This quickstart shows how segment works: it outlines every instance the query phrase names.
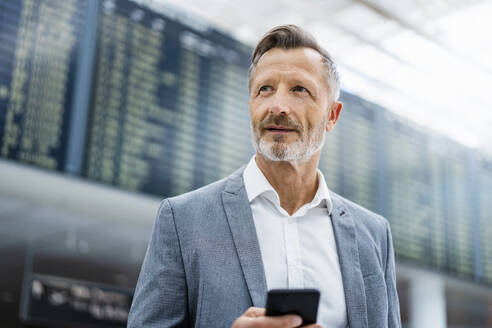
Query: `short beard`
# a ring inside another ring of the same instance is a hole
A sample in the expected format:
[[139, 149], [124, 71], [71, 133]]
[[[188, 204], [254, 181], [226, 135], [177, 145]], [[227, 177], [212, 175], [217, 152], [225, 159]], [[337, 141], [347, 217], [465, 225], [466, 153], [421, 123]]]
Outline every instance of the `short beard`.
[[253, 138], [253, 143], [257, 153], [261, 154], [262, 156], [271, 161], [304, 162], [310, 159], [314, 154], [322, 149], [326, 139], [325, 129], [327, 117], [325, 117], [322, 122], [307, 131], [306, 135], [303, 130], [298, 132], [301, 133], [301, 138], [291, 144], [282, 143], [282, 138], [274, 138], [272, 142], [268, 142], [263, 138], [261, 137], [257, 127], [252, 125], [251, 127]]

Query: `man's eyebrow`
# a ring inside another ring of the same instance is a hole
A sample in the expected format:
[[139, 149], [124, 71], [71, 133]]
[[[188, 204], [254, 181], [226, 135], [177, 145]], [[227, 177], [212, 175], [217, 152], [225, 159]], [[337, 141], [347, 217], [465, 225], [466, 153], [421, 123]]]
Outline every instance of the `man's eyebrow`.
[[[270, 76], [264, 76], [260, 75], [255, 79], [256, 81], [251, 85], [253, 86], [257, 86], [261, 84], [270, 83], [274, 82], [279, 79], [278, 78]], [[263, 75], [265, 75], [264, 73]]]
[[305, 85], [307, 85], [313, 87], [314, 87], [314, 83], [309, 79], [301, 78], [297, 77], [292, 80], [294, 84], [295, 83]]
[[295, 84], [299, 84], [308, 88], [313, 91], [315, 91], [317, 90], [316, 85], [312, 79], [308, 77], [299, 77], [299, 76], [295, 78], [294, 77], [293, 81]]
[[[304, 86], [313, 92], [317, 91], [316, 84], [311, 76], [304, 74], [300, 74], [296, 73], [296, 74], [291, 80], [294, 84], [298, 84]], [[256, 77], [254, 82], [250, 85], [252, 89], [259, 87], [261, 85], [274, 83], [278, 81], [279, 77], [270, 75], [271, 74], [263, 73]]]

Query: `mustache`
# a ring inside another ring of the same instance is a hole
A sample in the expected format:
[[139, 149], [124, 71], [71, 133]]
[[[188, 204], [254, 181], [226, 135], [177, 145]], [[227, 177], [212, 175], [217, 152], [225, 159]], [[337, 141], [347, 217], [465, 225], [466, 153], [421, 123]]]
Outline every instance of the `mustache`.
[[295, 130], [299, 132], [303, 132], [303, 128], [301, 124], [287, 116], [281, 115], [273, 116], [275, 115], [269, 115], [269, 116], [265, 118], [261, 123], [260, 121], [259, 128], [261, 130], [265, 130], [265, 127], [272, 124], [286, 127], [286, 128]]

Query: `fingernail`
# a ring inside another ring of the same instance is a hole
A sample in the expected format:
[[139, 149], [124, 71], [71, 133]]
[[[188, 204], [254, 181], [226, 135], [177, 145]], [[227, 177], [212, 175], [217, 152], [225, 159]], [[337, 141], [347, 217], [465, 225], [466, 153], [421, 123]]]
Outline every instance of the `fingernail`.
[[293, 326], [298, 326], [302, 324], [302, 319], [298, 316], [294, 316], [292, 317], [292, 321], [291, 321]]

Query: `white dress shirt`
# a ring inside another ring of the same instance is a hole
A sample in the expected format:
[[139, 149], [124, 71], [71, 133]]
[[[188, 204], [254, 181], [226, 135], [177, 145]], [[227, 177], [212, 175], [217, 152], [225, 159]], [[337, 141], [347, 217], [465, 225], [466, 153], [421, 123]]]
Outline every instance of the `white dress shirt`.
[[280, 205], [280, 201], [278, 195], [258, 167], [254, 155], [243, 172], [244, 183], [250, 204], [257, 233], [265, 272], [268, 289], [317, 288], [321, 294], [317, 322], [326, 328], [343, 328], [347, 326], [347, 318], [345, 298], [336, 245], [331, 222], [330, 214], [332, 209], [332, 202], [322, 173], [318, 169], [318, 189], [312, 201], [299, 208], [293, 215], [289, 215]]

